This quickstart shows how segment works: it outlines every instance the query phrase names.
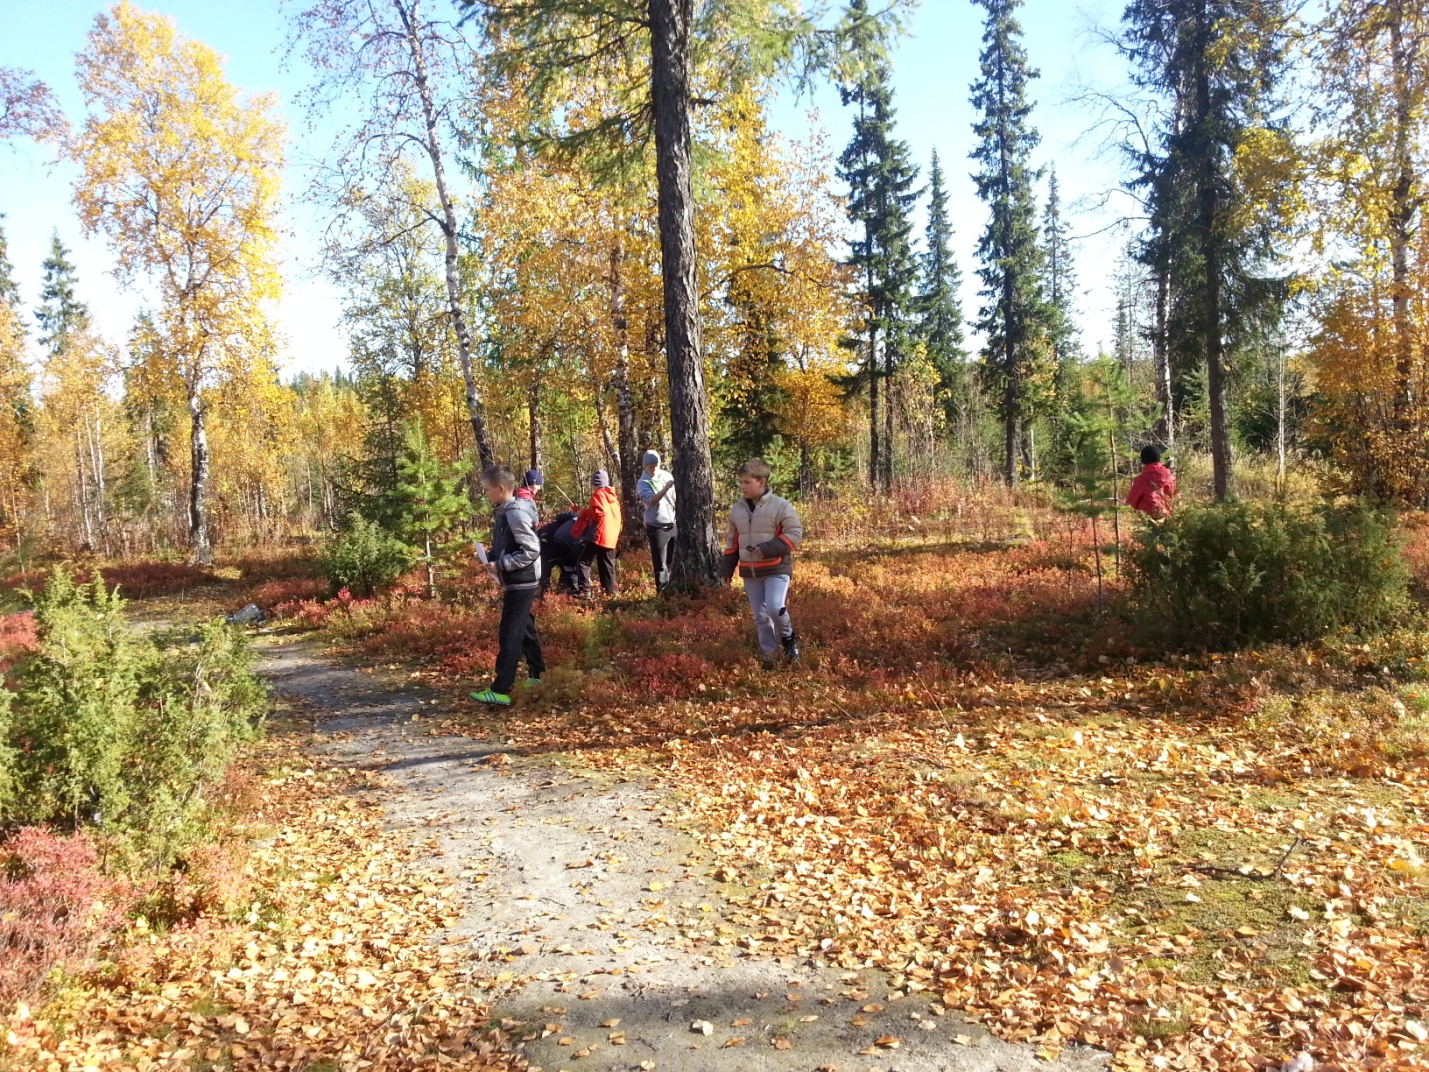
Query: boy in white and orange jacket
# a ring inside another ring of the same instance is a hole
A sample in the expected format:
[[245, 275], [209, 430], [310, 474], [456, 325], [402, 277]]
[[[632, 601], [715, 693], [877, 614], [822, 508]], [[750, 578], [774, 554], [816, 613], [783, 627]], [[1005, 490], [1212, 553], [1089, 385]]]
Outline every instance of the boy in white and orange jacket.
[[737, 470], [742, 498], [730, 509], [722, 576], [728, 584], [737, 570], [741, 575], [758, 631], [763, 668], [774, 669], [781, 649], [790, 664], [800, 659], [799, 641], [787, 609], [787, 597], [793, 573], [793, 554], [803, 537], [803, 525], [793, 505], [769, 491], [770, 465], [758, 458], [746, 462]]

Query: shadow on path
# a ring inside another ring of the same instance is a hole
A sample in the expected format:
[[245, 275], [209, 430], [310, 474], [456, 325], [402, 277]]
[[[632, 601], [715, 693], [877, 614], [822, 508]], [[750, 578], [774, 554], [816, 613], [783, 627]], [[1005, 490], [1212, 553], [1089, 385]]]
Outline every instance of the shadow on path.
[[[262, 669], [277, 691], [314, 719], [315, 751], [336, 762], [386, 771], [396, 784], [386, 804], [390, 824], [416, 840], [433, 839], [433, 862], [455, 878], [466, 917], [440, 938], [469, 948], [471, 974], [526, 980], [494, 1010], [536, 1068], [601, 1071], [653, 1068], [662, 1072], [804, 1072], [826, 1067], [848, 1072], [1086, 1072], [1105, 1067], [1106, 1054], [1070, 1048], [1051, 1064], [1036, 1058], [1031, 1047], [1004, 1043], [922, 995], [892, 994], [879, 971], [845, 972], [809, 957], [757, 957], [739, 942], [749, 929], [735, 925], [691, 838], [676, 828], [669, 796], [643, 784], [566, 769], [552, 757], [486, 762], [494, 754], [512, 752], [503, 742], [433, 735], [442, 711], [438, 695], [409, 683], [341, 665], [307, 640], [266, 645]], [[710, 1024], [710, 1034], [690, 1030], [696, 1020]]]

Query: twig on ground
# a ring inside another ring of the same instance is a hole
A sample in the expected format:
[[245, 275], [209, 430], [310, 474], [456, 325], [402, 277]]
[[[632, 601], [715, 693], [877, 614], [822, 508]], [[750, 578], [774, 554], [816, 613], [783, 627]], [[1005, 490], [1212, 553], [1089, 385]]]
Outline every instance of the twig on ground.
[[1271, 872], [1266, 872], [1245, 870], [1222, 867], [1215, 865], [1191, 865], [1188, 869], [1199, 873], [1260, 881], [1267, 881], [1279, 878], [1286, 863], [1303, 842], [1303, 837], [1297, 836]]

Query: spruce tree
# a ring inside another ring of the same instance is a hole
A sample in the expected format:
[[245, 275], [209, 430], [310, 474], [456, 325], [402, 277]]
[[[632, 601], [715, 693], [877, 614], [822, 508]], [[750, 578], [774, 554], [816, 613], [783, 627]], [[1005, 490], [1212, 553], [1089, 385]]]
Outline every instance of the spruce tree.
[[1075, 318], [1075, 304], [1077, 283], [1071, 247], [1070, 228], [1063, 214], [1058, 177], [1053, 167], [1049, 175], [1049, 192], [1043, 220], [1046, 295], [1050, 352], [1056, 369], [1058, 402], [1064, 401], [1066, 386], [1075, 373], [1073, 366], [1080, 360], [1081, 352]]
[[1073, 434], [1067, 418], [1080, 402], [1082, 391], [1081, 360], [1082, 356], [1075, 319], [1076, 279], [1071, 250], [1069, 227], [1063, 213], [1058, 177], [1054, 167], [1049, 174], [1048, 197], [1043, 215], [1044, 283], [1047, 302], [1048, 341], [1054, 374], [1052, 410], [1050, 416], [1050, 468], [1060, 476], [1075, 469], [1076, 453], [1073, 444]]
[[405, 426], [403, 449], [397, 460], [397, 484], [393, 495], [396, 535], [407, 547], [413, 558], [424, 566], [427, 576], [428, 593], [431, 598], [437, 597], [436, 576], [446, 537], [472, 512], [471, 504], [464, 491], [465, 475], [461, 467], [448, 466], [436, 454], [419, 418]]
[[22, 551], [25, 510], [22, 504], [23, 490], [32, 478], [33, 412], [32, 377], [25, 354], [25, 329], [20, 313], [18, 288], [15, 283], [4, 229], [0, 226], [0, 530], [13, 539], [17, 553]]
[[980, 143], [971, 156], [981, 167], [974, 177], [979, 195], [987, 205], [991, 216], [978, 246], [984, 303], [977, 326], [986, 334], [983, 370], [1004, 428], [1004, 479], [1010, 487], [1018, 482], [1028, 423], [1034, 414], [1033, 392], [1048, 379], [1050, 323], [1043, 288], [1045, 256], [1039, 240], [1033, 185], [1037, 175], [1029, 159], [1040, 138], [1029, 122], [1032, 106], [1026, 91], [1038, 73], [1029, 66], [1016, 13], [1022, 0], [975, 0], [987, 13], [980, 63], [981, 78], [972, 85], [972, 102], [982, 116], [973, 126]]
[[851, 0], [847, 18], [849, 44], [857, 74], [840, 90], [844, 106], [857, 108], [852, 139], [838, 161], [838, 175], [849, 187], [848, 218], [856, 226], [849, 263], [860, 272], [867, 310], [862, 343], [865, 351], [864, 377], [868, 385], [870, 405], [870, 478], [875, 488], [891, 492], [893, 468], [893, 409], [890, 394], [892, 378], [907, 349], [913, 309], [913, 288], [917, 279], [917, 266], [911, 242], [911, 209], [919, 194], [913, 187], [918, 175], [907, 143], [894, 137], [895, 110], [892, 101], [891, 72], [881, 41], [878, 23], [868, 11], [867, 0]]
[[[20, 300], [18, 287], [14, 280], [12, 263], [9, 259], [8, 246], [8, 240], [2, 224], [0, 224], [0, 303], [13, 309], [18, 308]], [[0, 221], [4, 220], [4, 214], [0, 212]]]
[[929, 178], [929, 206], [923, 253], [921, 257], [921, 280], [916, 302], [916, 335], [938, 375], [938, 397], [950, 428], [957, 426], [959, 415], [969, 404], [963, 315], [960, 300], [962, 275], [952, 250], [953, 231], [943, 169], [936, 149], [932, 156]]
[[77, 272], [56, 230], [52, 235], [50, 255], [42, 262], [44, 278], [40, 294], [40, 304], [35, 314], [42, 333], [39, 342], [53, 354], [62, 348], [69, 335], [82, 327], [89, 317], [88, 306], [76, 298]]
[[1123, 49], [1132, 63], [1135, 81], [1164, 98], [1163, 118], [1133, 183], [1143, 191], [1152, 225], [1144, 259], [1154, 272], [1165, 272], [1169, 305], [1165, 331], [1169, 361], [1184, 380], [1204, 369], [1215, 495], [1222, 500], [1233, 494], [1229, 397], [1229, 356], [1256, 336], [1280, 307], [1281, 285], [1260, 270], [1273, 254], [1274, 236], [1265, 212], [1246, 213], [1243, 186], [1234, 173], [1234, 157], [1249, 130], [1283, 130], [1274, 93], [1286, 66], [1288, 6], [1285, 0], [1133, 0], [1125, 10]]

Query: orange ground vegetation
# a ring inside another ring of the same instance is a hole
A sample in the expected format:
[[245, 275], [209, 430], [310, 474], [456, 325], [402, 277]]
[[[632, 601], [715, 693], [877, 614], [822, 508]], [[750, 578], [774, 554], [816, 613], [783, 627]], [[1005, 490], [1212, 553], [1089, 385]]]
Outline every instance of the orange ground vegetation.
[[[1097, 617], [1091, 564], [1071, 535], [1027, 543], [814, 550], [799, 565], [791, 606], [810, 653], [804, 667], [771, 676], [753, 671], [750, 621], [737, 591], [660, 604], [645, 598], [643, 575], [604, 611], [549, 600], [540, 617], [552, 667], [543, 686], [497, 722], [473, 708], [437, 732], [504, 735], [519, 753], [564, 752], [591, 766], [658, 772], [681, 793], [689, 826], [703, 837], [739, 913], [724, 925], [692, 927], [689, 941], [822, 955], [841, 965], [883, 965], [911, 992], [929, 991], [1010, 1039], [1031, 1040], [1050, 1052], [1074, 1040], [1114, 1050], [1116, 1069], [1263, 1069], [1307, 1050], [1327, 1069], [1423, 1069], [1429, 1062], [1429, 914], [1426, 641], [1418, 634], [1219, 657], [1154, 657], [1126, 626]], [[463, 685], [490, 672], [495, 611], [476, 589], [459, 602], [351, 601], [318, 616], [367, 660], [420, 665], [431, 678]]]
[[[433, 946], [432, 936], [456, 910], [431, 867], [431, 846], [407, 843], [383, 828], [379, 783], [370, 773], [310, 766], [297, 737], [280, 735], [259, 746], [248, 764], [252, 780], [244, 825], [233, 837], [252, 846], [232, 880], [218, 882], [224, 903], [212, 903], [212, 883], [194, 906], [192, 887], [159, 891], [136, 908], [129, 926], [112, 936], [99, 963], [50, 983], [56, 998], [35, 1012], [22, 1005], [2, 1024], [7, 1044], [0, 1048], [0, 1068], [8, 1072], [58, 1072], [92, 1068], [115, 1072], [210, 1069], [300, 1072], [322, 1069], [407, 1070], [445, 1068], [491, 1070], [509, 1068], [500, 1032], [488, 1029], [486, 1005], [457, 976], [463, 966], [454, 948]], [[160, 927], [177, 907], [181, 921]]]
[[[639, 554], [626, 558], [623, 596], [601, 609], [549, 599], [540, 616], [552, 671], [498, 720], [457, 698], [490, 672], [496, 616], [489, 587], [467, 573], [445, 603], [412, 596], [322, 601], [302, 568], [247, 571], [219, 590], [184, 594], [187, 608], [237, 606], [263, 587], [295, 627], [322, 627], [361, 660], [408, 668], [451, 689], [459, 714], [433, 732], [502, 736], [516, 753], [562, 753], [586, 765], [659, 777], [679, 795], [690, 830], [704, 840], [734, 914], [685, 926], [689, 943], [818, 955], [842, 965], [883, 965], [908, 992], [929, 994], [1049, 1053], [1074, 1040], [1113, 1050], [1116, 1069], [1260, 1069], [1307, 1050], [1324, 1072], [1429, 1068], [1429, 716], [1429, 640], [1421, 631], [1216, 657], [1166, 656], [1140, 648], [1136, 630], [1098, 613], [1084, 532], [1044, 523], [1037, 538], [1001, 542], [850, 533], [835, 547], [813, 545], [799, 564], [791, 605], [809, 654], [803, 667], [771, 675], [755, 671], [749, 616], [738, 591], [656, 602]], [[260, 1016], [283, 1069], [352, 1033], [357, 1048], [408, 1043], [370, 1026], [416, 996], [365, 984], [365, 976], [420, 988], [443, 969], [418, 939], [445, 910], [409, 876], [413, 851], [385, 843], [361, 794], [348, 812], [327, 816], [334, 788], [353, 788], [351, 775], [285, 779], [268, 806], [291, 843], [254, 859], [261, 904], [317, 906], [312, 947], [273, 939], [250, 912], [235, 968], [214, 974], [211, 938], [169, 942], [124, 1000], [91, 998], [101, 1030], [69, 1036], [20, 1020], [16, 1037], [49, 1060], [100, 1045], [172, 1064], [177, 1053], [250, 1052], [234, 1033]], [[480, 1006], [441, 988], [452, 1029], [411, 1024], [411, 1039], [484, 1048]], [[1429, 527], [1412, 524], [1408, 552], [1423, 590], [1429, 575]], [[331, 1000], [293, 982], [304, 968], [331, 972]], [[357, 919], [372, 929], [366, 944], [328, 942]], [[399, 950], [390, 964], [367, 951], [389, 929]], [[217, 992], [221, 1019], [189, 1012]], [[340, 1005], [315, 1014], [293, 998]], [[183, 1034], [144, 1035], [158, 1021]]]

